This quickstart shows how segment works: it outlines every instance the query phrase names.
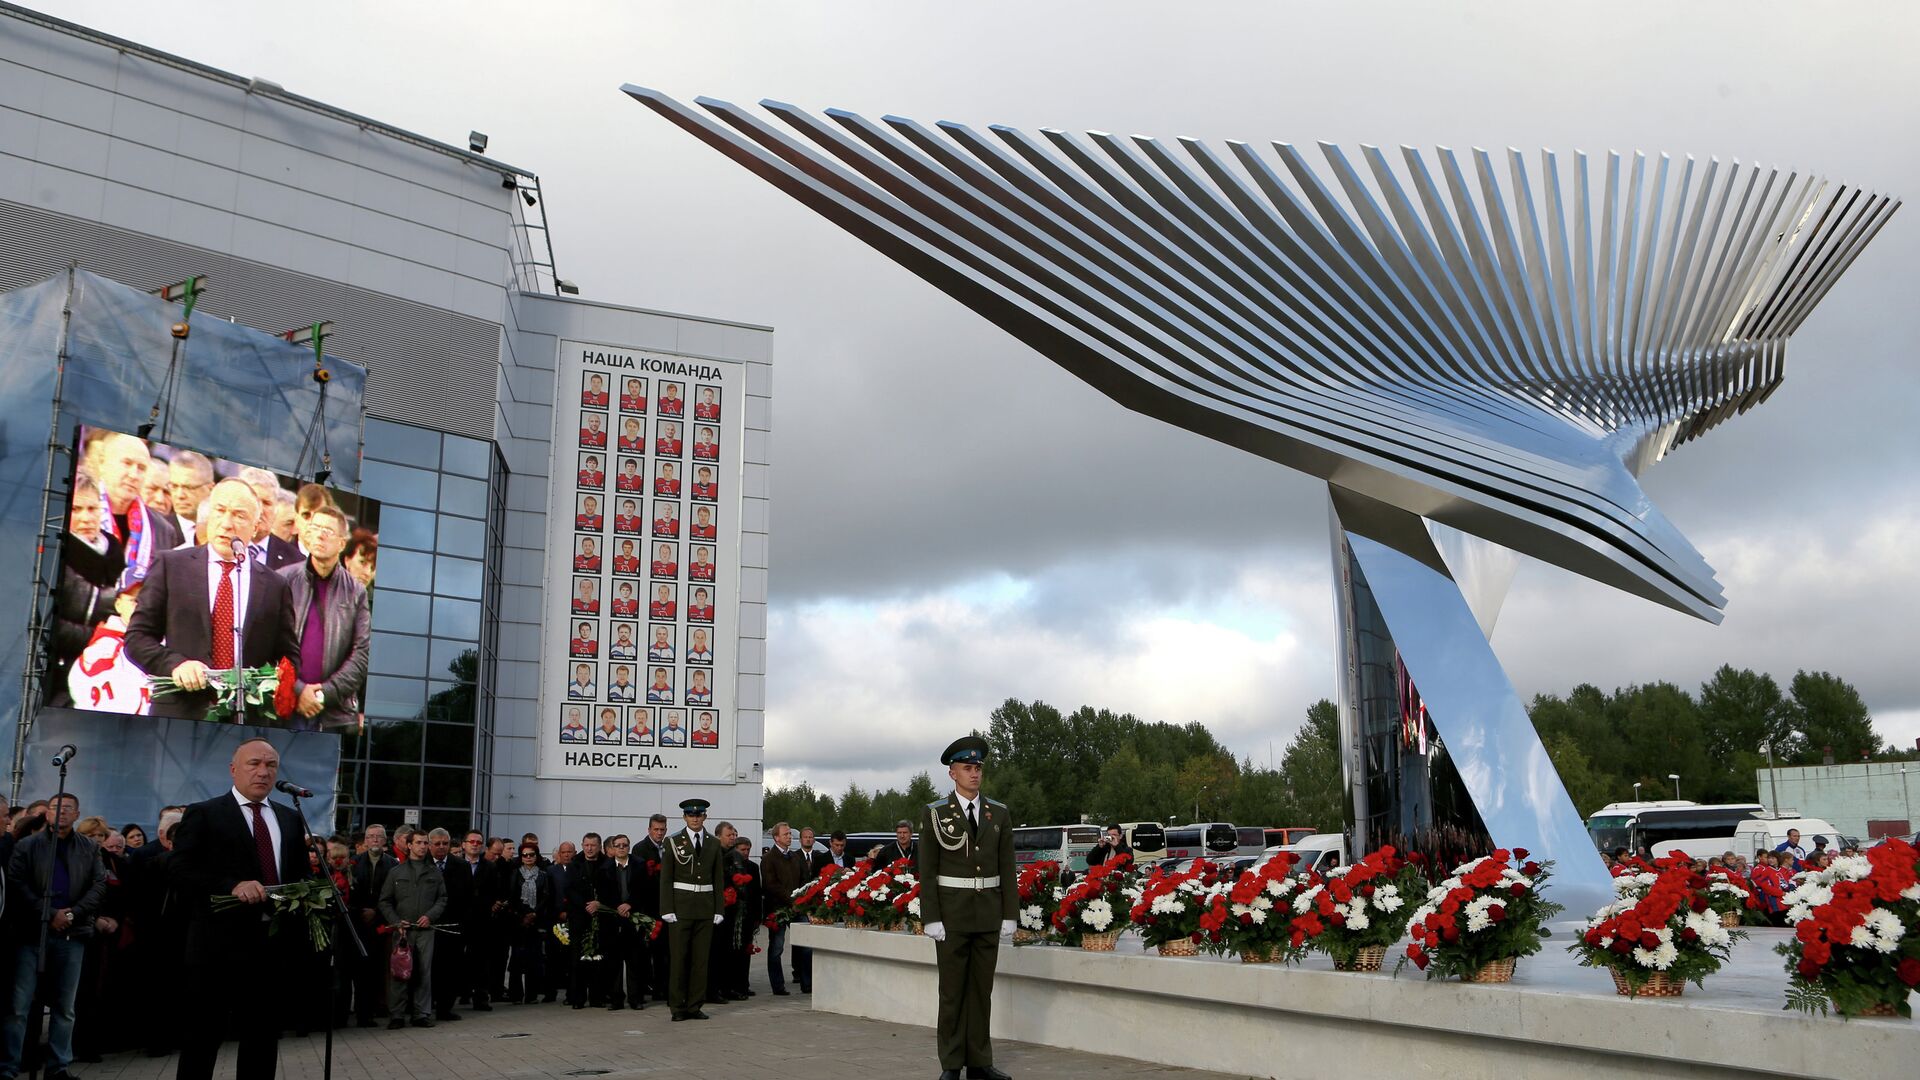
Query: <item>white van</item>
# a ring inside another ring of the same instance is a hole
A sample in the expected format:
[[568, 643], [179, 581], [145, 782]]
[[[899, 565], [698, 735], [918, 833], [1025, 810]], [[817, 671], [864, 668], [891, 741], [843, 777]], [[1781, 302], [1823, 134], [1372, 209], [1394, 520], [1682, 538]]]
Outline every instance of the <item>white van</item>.
[[1317, 833], [1303, 838], [1295, 844], [1270, 848], [1267, 853], [1286, 852], [1295, 856], [1297, 860], [1293, 869], [1293, 875], [1303, 876], [1309, 871], [1322, 873], [1347, 864], [1348, 858], [1343, 834], [1335, 833]]
[[1814, 850], [1816, 837], [1825, 836], [1829, 850], [1838, 851], [1841, 843], [1840, 835], [1832, 824], [1822, 819], [1797, 817], [1767, 818], [1755, 817], [1737, 823], [1732, 851], [1750, 859], [1759, 850], [1771, 851], [1786, 842], [1788, 830], [1793, 829], [1799, 830], [1801, 846], [1809, 854]]

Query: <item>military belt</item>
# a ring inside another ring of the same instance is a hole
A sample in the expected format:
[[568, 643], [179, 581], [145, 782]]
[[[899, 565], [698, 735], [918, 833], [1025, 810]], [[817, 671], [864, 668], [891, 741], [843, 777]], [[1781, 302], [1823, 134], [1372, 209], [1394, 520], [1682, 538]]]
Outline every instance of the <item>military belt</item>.
[[710, 884], [696, 884], [677, 881], [673, 883], [673, 887], [678, 890], [700, 893], [708, 893], [712, 892], [714, 887]]
[[1000, 887], [1001, 880], [998, 875], [987, 877], [965, 877], [945, 875], [937, 875], [937, 884], [944, 888], [980, 890]]

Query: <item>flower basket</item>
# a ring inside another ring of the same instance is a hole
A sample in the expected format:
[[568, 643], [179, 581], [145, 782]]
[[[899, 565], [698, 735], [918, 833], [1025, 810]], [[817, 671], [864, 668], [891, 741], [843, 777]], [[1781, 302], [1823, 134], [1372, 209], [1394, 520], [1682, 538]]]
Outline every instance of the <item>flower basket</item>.
[[1380, 848], [1350, 866], [1332, 869], [1324, 877], [1309, 873], [1305, 888], [1294, 898], [1292, 927], [1309, 948], [1320, 950], [1334, 959], [1337, 970], [1379, 970], [1380, 962], [1363, 969], [1352, 966], [1363, 949], [1376, 956], [1402, 938], [1415, 908], [1407, 899], [1425, 897], [1430, 886], [1418, 869], [1389, 846]]
[[1281, 943], [1272, 941], [1255, 943], [1239, 952], [1240, 962], [1248, 964], [1259, 964], [1281, 962], [1287, 958], [1283, 953]]
[[1675, 998], [1682, 996], [1686, 984], [1684, 980], [1672, 977], [1662, 972], [1654, 972], [1637, 990], [1618, 969], [1609, 968], [1618, 995], [1632, 997]]
[[852, 919], [848, 919], [844, 923], [845, 928], [850, 929], [864, 930], [870, 928], [870, 924], [864, 921]]
[[1013, 945], [1025, 945], [1046, 942], [1052, 935], [1052, 920], [1062, 891], [1059, 885], [1061, 869], [1060, 863], [1050, 860], [1038, 860], [1020, 869], [1016, 878], [1018, 907]]
[[1165, 957], [1193, 957], [1198, 955], [1199, 951], [1198, 945], [1189, 937], [1169, 940], [1159, 943], [1156, 947], [1159, 955]]
[[1290, 875], [1296, 857], [1284, 852], [1269, 857], [1248, 868], [1223, 894], [1216, 892], [1211, 897], [1213, 907], [1201, 920], [1201, 926], [1222, 951], [1237, 952], [1246, 963], [1291, 962], [1303, 956], [1310, 929], [1303, 929], [1303, 921], [1313, 919], [1311, 901], [1302, 907], [1302, 881]]
[[1386, 949], [1385, 945], [1370, 945], [1357, 948], [1350, 960], [1335, 959], [1335, 970], [1342, 971], [1375, 972], [1380, 971], [1383, 965]]
[[1080, 948], [1085, 951], [1106, 952], [1114, 951], [1117, 943], [1124, 930], [1119, 929], [1096, 933], [1092, 932], [1083, 933], [1080, 937]]
[[869, 928], [885, 931], [892, 930], [917, 912], [918, 884], [912, 873], [912, 862], [908, 859], [901, 859], [874, 870], [847, 890], [846, 899], [851, 914]]
[[[1131, 909], [1124, 892], [1132, 883], [1132, 869], [1130, 856], [1120, 855], [1090, 869], [1081, 880], [1061, 894], [1058, 905], [1051, 918], [1051, 930], [1068, 945], [1080, 944], [1084, 938], [1117, 937], [1127, 926], [1125, 915]], [[1096, 951], [1111, 951], [1111, 943], [1103, 949], [1096, 944], [1088, 947]]]
[[[1426, 972], [1428, 978], [1458, 977], [1475, 982], [1508, 980], [1515, 959], [1536, 953], [1550, 932], [1545, 923], [1563, 908], [1541, 897], [1540, 886], [1550, 878], [1552, 864], [1528, 861], [1526, 849], [1500, 850], [1461, 865], [1427, 893], [1425, 903], [1411, 916], [1411, 940], [1405, 958]], [[1505, 971], [1496, 979], [1488, 969]]]
[[1485, 963], [1478, 968], [1461, 974], [1462, 981], [1473, 983], [1511, 983], [1517, 961], [1517, 957], [1506, 957]]
[[1221, 882], [1218, 868], [1212, 863], [1201, 859], [1190, 869], [1174, 873], [1157, 866], [1127, 894], [1134, 899], [1128, 913], [1130, 923], [1140, 931], [1144, 945], [1158, 949], [1163, 956], [1197, 956], [1204, 938], [1217, 950], [1227, 913], [1225, 894], [1228, 883]]
[[1911, 1016], [1910, 992], [1920, 986], [1920, 877], [1920, 851], [1900, 839], [1889, 839], [1860, 855], [1837, 859], [1821, 870], [1803, 874], [1784, 899], [1794, 938], [1775, 949], [1786, 958], [1790, 981], [1787, 993], [1788, 1006], [1810, 1012], [1836, 1011], [1846, 1017]]
[[924, 935], [924, 925], [919, 919], [909, 919], [901, 925], [904, 932], [910, 935]]
[[1012, 944], [1017, 945], [1030, 944], [1045, 940], [1045, 935], [1040, 932], [1017, 927], [1012, 934]]

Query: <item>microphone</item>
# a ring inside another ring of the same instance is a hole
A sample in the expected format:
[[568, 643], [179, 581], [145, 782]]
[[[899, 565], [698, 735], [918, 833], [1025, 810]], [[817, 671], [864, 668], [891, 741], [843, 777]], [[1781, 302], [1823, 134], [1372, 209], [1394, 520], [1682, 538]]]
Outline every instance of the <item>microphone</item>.
[[315, 793], [284, 778], [275, 783], [275, 789], [280, 792], [296, 798], [313, 798]]
[[61, 747], [52, 760], [52, 765], [56, 767], [65, 767], [77, 754], [77, 748], [71, 744], [66, 744]]
[[248, 560], [249, 551], [247, 543], [236, 536], [230, 542], [230, 551], [236, 560], [244, 562]]

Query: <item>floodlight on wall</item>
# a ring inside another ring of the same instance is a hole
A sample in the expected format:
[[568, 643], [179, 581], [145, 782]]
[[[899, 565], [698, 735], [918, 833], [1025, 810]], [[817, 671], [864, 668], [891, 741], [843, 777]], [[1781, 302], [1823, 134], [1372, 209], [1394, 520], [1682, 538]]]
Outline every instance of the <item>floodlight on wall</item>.
[[568, 280], [562, 279], [556, 279], [556, 288], [559, 293], [565, 295], [578, 295], [580, 290], [578, 285]]
[[511, 174], [503, 174], [502, 179], [502, 186], [504, 190], [511, 191], [517, 190], [518, 186], [516, 177]]
[[527, 206], [531, 207], [537, 204], [536, 196], [530, 191], [522, 191], [521, 194]]
[[476, 131], [470, 131], [468, 141], [469, 149], [475, 154], [485, 154], [490, 139], [486, 134]]

